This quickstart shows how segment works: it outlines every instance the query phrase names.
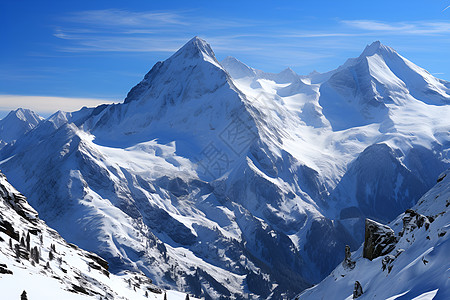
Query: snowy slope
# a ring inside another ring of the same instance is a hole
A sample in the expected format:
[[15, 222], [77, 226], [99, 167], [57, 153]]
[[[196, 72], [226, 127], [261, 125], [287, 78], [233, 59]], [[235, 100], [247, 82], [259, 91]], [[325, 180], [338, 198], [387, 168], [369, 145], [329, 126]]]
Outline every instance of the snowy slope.
[[[439, 182], [420, 199], [418, 203], [411, 209], [420, 217], [426, 216], [425, 224], [415, 223], [416, 217], [410, 218], [411, 214], [410, 210], [397, 217], [390, 225], [396, 232], [398, 239], [394, 249], [388, 255], [375, 258], [371, 261], [362, 257], [362, 247], [352, 254], [352, 260], [356, 261], [356, 267], [351, 270], [340, 265], [321, 283], [307, 290], [295, 299], [352, 299], [353, 287], [356, 281], [360, 281], [364, 294], [357, 299], [448, 299], [450, 295], [450, 263], [448, 257], [450, 250], [449, 232], [450, 228], [450, 169], [439, 176]], [[382, 262], [385, 257], [392, 258], [392, 262], [388, 263], [386, 269], [382, 270]]]
[[2, 299], [18, 299], [25, 290], [29, 299], [99, 299], [99, 297], [103, 299], [163, 299], [165, 292], [169, 299], [185, 299], [185, 294], [172, 291], [165, 291], [152, 284], [150, 280], [141, 273], [123, 272], [117, 275], [111, 274], [108, 270], [107, 262], [95, 254], [82, 250], [75, 245], [69, 244], [56, 232], [39, 219], [37, 212], [27, 203], [26, 198], [7, 182], [6, 177], [0, 173], [0, 286], [2, 292]]
[[[380, 43], [369, 45], [361, 56], [328, 73], [299, 76], [289, 68], [277, 74], [255, 70], [231, 57], [219, 64], [209, 44], [195, 37], [164, 62], [157, 63], [121, 104], [106, 105], [71, 113], [58, 112], [15, 143], [0, 151], [1, 167], [10, 180], [26, 194], [43, 219], [67, 240], [104, 257], [110, 264], [112, 273], [127, 270], [142, 271], [160, 286], [174, 288], [207, 298], [278, 298], [294, 295], [311, 284], [324, 278], [343, 258], [342, 250], [347, 243], [354, 249], [362, 243], [364, 217], [387, 222], [414, 204], [433, 183], [432, 179], [449, 166], [450, 120], [441, 116], [450, 115], [448, 83], [437, 79]], [[341, 128], [335, 126], [340, 115], [348, 116]]]
[[0, 143], [1, 147], [16, 140], [38, 125], [38, 124], [44, 119], [29, 109], [25, 109], [19, 108], [18, 110], [12, 111], [4, 118], [0, 122]]

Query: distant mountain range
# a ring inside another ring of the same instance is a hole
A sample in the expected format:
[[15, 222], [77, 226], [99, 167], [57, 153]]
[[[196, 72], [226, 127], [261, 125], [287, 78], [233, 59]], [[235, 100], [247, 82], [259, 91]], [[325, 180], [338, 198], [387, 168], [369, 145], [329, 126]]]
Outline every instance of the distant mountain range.
[[366, 217], [386, 224], [411, 207], [435, 184], [436, 177], [450, 167], [450, 83], [436, 78], [378, 41], [369, 45], [358, 58], [352, 58], [334, 71], [300, 76], [289, 68], [277, 74], [256, 70], [231, 57], [219, 62], [210, 46], [202, 39], [195, 37], [164, 62], [158, 62], [128, 94], [123, 103], [82, 109], [76, 112], [58, 112], [44, 121], [30, 111], [18, 110], [1, 121], [0, 128], [18, 128], [17, 123], [26, 120], [18, 131], [0, 130], [0, 140], [5, 141], [0, 153], [0, 167], [11, 183], [23, 193], [45, 222], [58, 231], [64, 239], [104, 258], [113, 274], [126, 270], [145, 273], [158, 286], [182, 291], [207, 299], [280, 299], [293, 297], [324, 278], [343, 261], [345, 245], [356, 250], [364, 240]]

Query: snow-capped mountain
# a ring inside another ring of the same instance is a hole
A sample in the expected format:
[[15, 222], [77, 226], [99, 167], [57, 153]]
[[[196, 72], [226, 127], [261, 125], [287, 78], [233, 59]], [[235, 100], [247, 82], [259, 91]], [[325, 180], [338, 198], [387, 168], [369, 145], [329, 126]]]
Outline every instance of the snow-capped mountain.
[[411, 206], [434, 184], [430, 181], [449, 166], [450, 120], [442, 116], [450, 115], [450, 83], [435, 78], [379, 42], [369, 45], [361, 56], [328, 73], [299, 76], [289, 68], [277, 74], [256, 70], [233, 58], [218, 62], [210, 46], [200, 38], [194, 38], [164, 62], [157, 63], [121, 104], [105, 105], [70, 113], [59, 112], [0, 152], [1, 167], [12, 183], [23, 191], [44, 220], [67, 240], [104, 257], [110, 264], [111, 271], [140, 270], [161, 286], [179, 289], [207, 298], [279, 298], [293, 295], [325, 277], [342, 260], [345, 244], [355, 248], [363, 241], [365, 217], [387, 222]]
[[31, 130], [39, 124], [43, 119], [43, 118], [38, 115], [34, 112], [28, 109], [19, 108], [18, 110], [12, 111], [4, 118], [0, 122], [0, 148], [9, 143], [13, 142]]
[[[450, 275], [450, 264], [448, 257], [450, 250], [450, 169], [439, 176], [437, 184], [423, 196], [415, 206], [400, 215], [389, 224], [388, 231], [393, 229], [395, 236], [394, 240], [387, 244], [385, 238], [371, 243], [367, 238], [363, 246], [351, 254], [350, 260], [351, 264], [343, 262], [325, 279], [319, 284], [307, 290], [295, 299], [351, 299], [355, 298], [353, 294], [355, 282], [358, 281], [362, 289], [362, 293], [357, 299], [448, 299], [450, 295], [450, 285], [448, 279]], [[385, 251], [370, 257], [363, 250], [372, 245]], [[380, 224], [373, 223], [382, 228]]]
[[56, 231], [50, 228], [38, 217], [38, 213], [28, 204], [25, 197], [9, 184], [4, 175], [0, 172], [0, 288], [2, 292], [2, 299], [17, 299], [24, 294], [30, 299], [154, 299], [164, 299], [164, 292], [169, 299], [185, 299], [186, 295], [181, 293], [170, 291], [163, 291], [141, 273], [123, 272], [117, 275], [108, 271], [109, 265], [105, 260], [95, 254], [82, 250], [75, 245], [67, 243]]

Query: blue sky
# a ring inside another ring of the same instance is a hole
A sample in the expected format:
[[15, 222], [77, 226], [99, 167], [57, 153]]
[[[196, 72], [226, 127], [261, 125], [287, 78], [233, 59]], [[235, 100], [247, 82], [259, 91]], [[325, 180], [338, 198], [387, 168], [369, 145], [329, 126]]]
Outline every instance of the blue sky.
[[[112, 0], [80, 1], [0, 1], [0, 36], [2, 41], [0, 49], [0, 111], [4, 112], [19, 106], [26, 106], [47, 115], [58, 109], [74, 110], [84, 105], [92, 106], [105, 101], [121, 102], [131, 87], [138, 83], [153, 64], [168, 57], [192, 37], [197, 35], [207, 40], [213, 48], [219, 60], [231, 55], [251, 66], [266, 71], [277, 72], [289, 66], [301, 75], [315, 70], [322, 72], [336, 68], [348, 58], [358, 56], [367, 44], [377, 40], [396, 49], [401, 54], [440, 78], [450, 81], [450, 0], [394, 1], [195, 1], [116, 1]], [[40, 96], [52, 96], [47, 99]]]

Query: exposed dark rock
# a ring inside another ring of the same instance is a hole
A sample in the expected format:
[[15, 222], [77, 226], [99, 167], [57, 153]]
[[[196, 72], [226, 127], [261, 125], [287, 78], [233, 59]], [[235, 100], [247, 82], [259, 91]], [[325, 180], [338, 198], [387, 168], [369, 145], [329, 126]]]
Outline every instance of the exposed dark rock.
[[261, 295], [261, 297], [266, 298], [268, 297], [270, 293], [272, 288], [272, 284], [264, 278], [264, 275], [260, 273], [258, 274], [255, 273], [251, 271], [247, 274], [246, 279], [249, 290], [256, 294]]
[[351, 257], [350, 246], [346, 245], [345, 248], [345, 257], [343, 262], [342, 263], [343, 267], [351, 270], [355, 268], [356, 262], [351, 260]]
[[12, 271], [8, 269], [6, 264], [0, 264], [0, 274], [13, 274], [13, 272]]
[[395, 237], [394, 232], [391, 228], [369, 219], [366, 219], [365, 224], [365, 238], [363, 252], [363, 257], [371, 260], [377, 257], [388, 254], [389, 252], [393, 250], [397, 241]]
[[396, 256], [391, 255], [387, 255], [383, 258], [382, 263], [382, 271], [386, 270], [386, 268], [388, 269], [388, 273], [390, 273], [391, 270], [393, 265], [392, 264], [394, 261], [396, 257]]
[[15, 231], [13, 226], [8, 221], [4, 220], [1, 219], [1, 215], [0, 217], [0, 232], [2, 232], [9, 236], [13, 239], [17, 241], [19, 241], [19, 233]]
[[163, 290], [162, 292], [162, 289], [153, 284], [149, 284], [147, 287], [147, 288], [150, 292], [158, 294], [162, 294]]
[[438, 177], [437, 182], [441, 182], [446, 176], [448, 174], [444, 173], [442, 174], [440, 174], [442, 175]]
[[420, 214], [408, 208], [405, 212], [403, 219], [403, 228], [399, 235], [402, 236], [406, 233], [410, 232], [417, 228], [421, 228], [423, 225], [427, 231], [432, 221], [426, 216]]
[[[86, 256], [94, 261], [99, 265], [106, 270], [110, 269], [109, 268], [108, 262], [102, 258], [97, 255], [96, 255], [92, 253], [88, 253]], [[96, 269], [98, 268], [92, 267]]]
[[353, 299], [355, 299], [359, 297], [363, 294], [363, 292], [361, 284], [360, 285], [359, 281], [356, 281], [354, 287], [353, 295]]

